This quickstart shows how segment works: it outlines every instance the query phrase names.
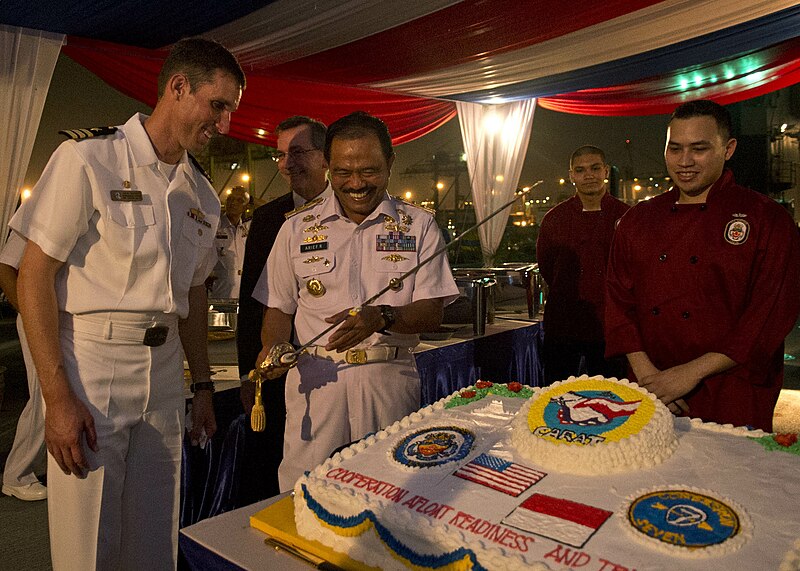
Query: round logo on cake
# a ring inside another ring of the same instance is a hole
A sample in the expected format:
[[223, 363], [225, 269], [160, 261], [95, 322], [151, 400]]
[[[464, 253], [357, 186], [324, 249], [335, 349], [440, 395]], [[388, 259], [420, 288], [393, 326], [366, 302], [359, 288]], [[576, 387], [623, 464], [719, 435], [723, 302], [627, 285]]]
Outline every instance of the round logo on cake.
[[445, 426], [441, 427], [432, 427], [416, 431], [408, 435], [394, 448], [393, 459], [405, 466], [415, 468], [428, 468], [462, 460], [471, 452], [476, 436], [469, 430], [455, 426]]
[[535, 436], [558, 444], [581, 445], [594, 445], [606, 442], [615, 442], [639, 432], [651, 419], [655, 410], [654, 401], [635, 388], [607, 380], [587, 379], [562, 383], [542, 392], [531, 405], [528, 416], [528, 427]]
[[739, 535], [742, 528], [740, 515], [729, 501], [724, 501], [698, 491], [683, 489], [669, 489], [652, 491], [636, 498], [630, 504], [627, 511], [627, 519], [632, 528], [645, 536], [649, 540], [672, 546], [694, 550], [720, 545]]

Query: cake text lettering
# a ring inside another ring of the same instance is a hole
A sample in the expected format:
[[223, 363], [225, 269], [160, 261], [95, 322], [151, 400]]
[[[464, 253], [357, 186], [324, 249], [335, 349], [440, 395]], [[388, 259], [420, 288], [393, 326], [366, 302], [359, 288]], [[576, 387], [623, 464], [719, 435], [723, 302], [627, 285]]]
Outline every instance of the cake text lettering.
[[636, 528], [652, 537], [660, 539], [665, 542], [674, 545], [686, 545], [687, 543], [685, 536], [679, 533], [667, 531], [659, 528], [654, 525], [647, 519], [637, 519], [635, 523]]
[[431, 503], [429, 499], [419, 495], [416, 495], [401, 504], [411, 509], [413, 509], [420, 513], [430, 516], [431, 518], [442, 519], [450, 510], [451, 512], [453, 508], [445, 504], [439, 504], [435, 502]]
[[340, 468], [336, 468], [329, 471], [326, 475], [327, 478], [350, 484], [357, 488], [362, 488], [375, 495], [397, 503], [401, 502], [409, 491], [392, 484], [363, 475], [359, 473]]
[[539, 426], [532, 433], [538, 437], [548, 437], [572, 443], [587, 445], [597, 444], [606, 441], [604, 437], [598, 435], [586, 434], [580, 434], [567, 429], [560, 430], [557, 428], [553, 428], [546, 426]]
[[558, 545], [556, 548], [544, 555], [544, 559], [552, 559], [558, 563], [565, 564], [571, 568], [583, 567], [584, 566], [591, 562], [591, 557], [587, 554], [581, 551], [573, 550], [568, 547]]
[[597, 571], [636, 571], [636, 568], [630, 568], [620, 565], [614, 563], [609, 561], [602, 558], [598, 559], [604, 564]]
[[535, 543], [534, 538], [523, 535], [497, 524], [485, 520], [460, 511], [449, 521], [449, 524], [473, 533], [491, 541], [522, 552], [527, 552], [529, 548], [529, 543]]

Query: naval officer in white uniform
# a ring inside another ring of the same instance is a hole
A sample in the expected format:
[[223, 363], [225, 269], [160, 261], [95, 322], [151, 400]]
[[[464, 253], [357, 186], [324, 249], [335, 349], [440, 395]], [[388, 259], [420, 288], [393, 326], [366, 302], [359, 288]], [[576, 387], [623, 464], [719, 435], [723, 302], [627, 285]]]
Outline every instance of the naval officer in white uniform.
[[92, 133], [78, 132], [55, 151], [34, 190], [9, 225], [29, 240], [18, 275], [21, 313], [45, 400], [45, 437], [49, 454], [48, 474], [50, 541], [54, 569], [167, 569], [176, 567], [182, 424], [184, 408], [181, 344], [194, 381], [192, 440], [215, 431], [206, 341], [207, 309], [204, 281], [215, 263], [214, 236], [221, 210], [215, 191], [186, 152], [200, 152], [214, 136], [227, 133], [245, 85], [245, 77], [234, 57], [218, 43], [197, 38], [178, 41], [165, 61], [158, 82], [159, 100], [151, 116], [135, 115], [123, 126]]

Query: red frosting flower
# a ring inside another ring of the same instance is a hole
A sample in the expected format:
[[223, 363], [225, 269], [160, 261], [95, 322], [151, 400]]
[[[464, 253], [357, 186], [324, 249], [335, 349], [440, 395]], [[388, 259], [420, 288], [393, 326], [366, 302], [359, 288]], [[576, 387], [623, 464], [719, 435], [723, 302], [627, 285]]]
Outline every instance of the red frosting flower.
[[478, 380], [475, 385], [478, 389], [488, 388], [494, 385], [493, 384], [493, 383], [488, 381]]
[[467, 399], [475, 397], [477, 393], [476, 392], [475, 390], [465, 390], [460, 393], [460, 397]]
[[519, 392], [522, 388], [522, 384], [518, 382], [514, 381], [507, 384], [507, 387], [509, 391], [514, 392]]
[[773, 438], [779, 445], [786, 447], [790, 447], [798, 441], [798, 435], [793, 433], [784, 433], [780, 434], [776, 434]]

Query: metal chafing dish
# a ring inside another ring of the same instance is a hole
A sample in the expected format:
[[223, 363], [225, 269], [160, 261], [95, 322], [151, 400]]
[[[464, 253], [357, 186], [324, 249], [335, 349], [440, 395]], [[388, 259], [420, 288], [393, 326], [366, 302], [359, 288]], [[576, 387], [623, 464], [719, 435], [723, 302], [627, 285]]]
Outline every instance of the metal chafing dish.
[[527, 313], [528, 318], [532, 319], [543, 310], [547, 294], [547, 286], [539, 273], [537, 264], [531, 263], [512, 262], [491, 268], [454, 268], [453, 274], [462, 296], [445, 309], [444, 323], [468, 323], [475, 320], [471, 310], [481, 279], [491, 279], [493, 283], [487, 292], [487, 322], [492, 323], [495, 312]]
[[208, 344], [209, 358], [212, 365], [227, 365], [236, 364], [237, 358], [235, 337], [237, 327], [238, 299], [208, 299]]
[[238, 299], [208, 299], [208, 325], [209, 331], [228, 331], [235, 332], [237, 325]]

